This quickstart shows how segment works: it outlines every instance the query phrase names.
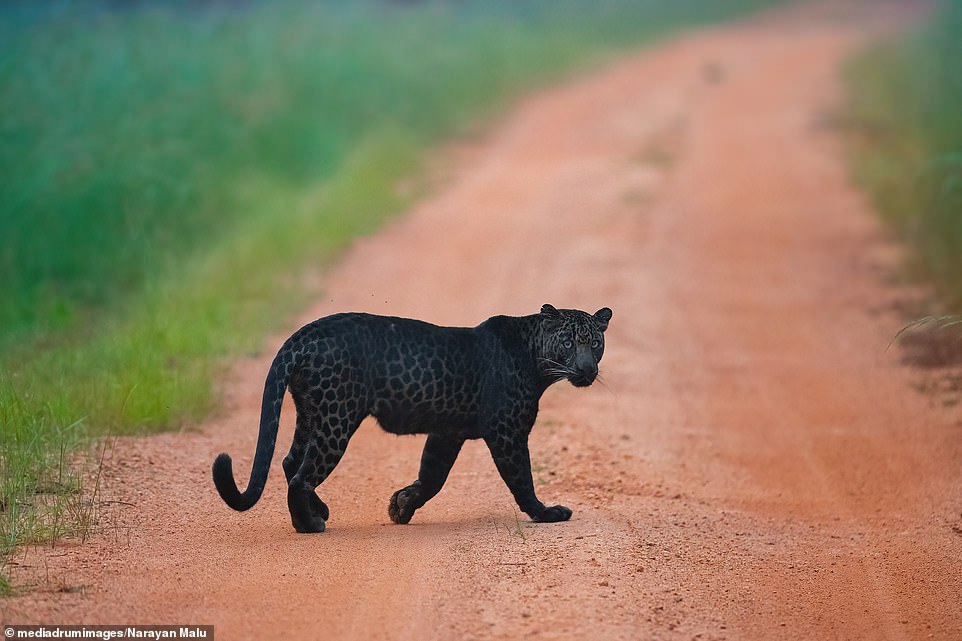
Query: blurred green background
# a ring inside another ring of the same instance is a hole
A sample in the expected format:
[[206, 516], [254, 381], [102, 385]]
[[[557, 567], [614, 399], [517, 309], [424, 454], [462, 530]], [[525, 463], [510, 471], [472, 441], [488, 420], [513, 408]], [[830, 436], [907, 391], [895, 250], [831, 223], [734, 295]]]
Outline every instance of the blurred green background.
[[912, 32], [872, 46], [853, 60], [844, 71], [852, 100], [846, 116], [853, 138], [854, 176], [872, 197], [873, 204], [914, 249], [910, 267], [915, 276], [933, 281], [951, 309], [962, 310], [962, 0], [943, 0], [927, 23]]

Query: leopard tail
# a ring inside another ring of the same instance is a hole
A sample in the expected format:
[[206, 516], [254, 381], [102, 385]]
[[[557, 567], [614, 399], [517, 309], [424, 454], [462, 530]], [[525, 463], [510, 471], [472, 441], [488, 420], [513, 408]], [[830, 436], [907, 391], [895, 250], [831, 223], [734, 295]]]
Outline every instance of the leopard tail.
[[288, 367], [284, 367], [291, 361], [283, 359], [286, 351], [283, 347], [274, 360], [265, 381], [258, 438], [250, 479], [246, 489], [242, 494], [238, 488], [233, 474], [231, 457], [226, 453], [221, 453], [216, 457], [212, 466], [213, 481], [222, 499], [233, 509], [243, 511], [250, 509], [259, 499], [266, 484], [269, 470], [275, 447], [283, 398], [288, 384]]

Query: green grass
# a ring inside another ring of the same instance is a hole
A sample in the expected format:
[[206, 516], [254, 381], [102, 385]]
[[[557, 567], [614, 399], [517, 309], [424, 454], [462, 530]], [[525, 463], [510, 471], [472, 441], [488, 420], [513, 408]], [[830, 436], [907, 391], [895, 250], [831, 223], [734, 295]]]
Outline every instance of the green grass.
[[853, 135], [854, 149], [853, 168], [857, 181], [868, 191], [876, 207], [914, 247], [914, 270], [936, 282], [947, 302], [956, 309], [962, 308], [962, 37], [962, 1], [944, 0], [928, 24], [905, 37], [872, 46], [846, 67], [846, 78], [851, 98], [847, 118]]
[[599, 61], [620, 46], [640, 43], [682, 27], [724, 18], [776, 3], [772, 0], [681, 0], [671, 3], [638, 0], [397, 3], [359, 2], [139, 3], [114, 11], [99, 2], [67, 1], [52, 3], [8, 2], [0, 9], [0, 351], [0, 560], [19, 544], [77, 531], [88, 519], [84, 467], [92, 437], [177, 428], [194, 424], [217, 404], [212, 384], [226, 357], [257, 350], [264, 333], [279, 327], [314, 294], [299, 276], [306, 267], [326, 264], [353, 238], [370, 232], [410, 200], [397, 186], [418, 176], [425, 150], [441, 139], [478, 125], [532, 85]]

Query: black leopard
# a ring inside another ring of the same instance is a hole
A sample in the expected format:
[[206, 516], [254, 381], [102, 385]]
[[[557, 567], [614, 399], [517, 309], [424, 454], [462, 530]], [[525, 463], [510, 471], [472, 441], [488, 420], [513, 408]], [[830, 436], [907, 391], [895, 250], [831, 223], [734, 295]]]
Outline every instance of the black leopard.
[[263, 397], [258, 440], [250, 483], [242, 494], [235, 484], [230, 456], [221, 452], [212, 464], [213, 481], [222, 499], [239, 512], [251, 508], [262, 495], [274, 450], [283, 396], [289, 388], [296, 408], [296, 425], [292, 445], [282, 464], [288, 481], [288, 504], [294, 528], [299, 532], [323, 532], [330, 514], [327, 506], [314, 492], [337, 465], [362, 419], [372, 414], [386, 431], [398, 434], [427, 434], [417, 480], [392, 494], [388, 511], [392, 522], [404, 524], [440, 490], [466, 439], [484, 439], [519, 508], [537, 522], [555, 522], [569, 519], [573, 511], [561, 505], [546, 507], [534, 494], [527, 438], [537, 416], [540, 397], [551, 384], [564, 379], [581, 388], [594, 382], [604, 350], [604, 334], [613, 313], [606, 307], [593, 314], [544, 305], [539, 314], [519, 317], [495, 316], [473, 328], [441, 327], [417, 320], [344, 312], [320, 319], [296, 331], [279, 350], [267, 375]]

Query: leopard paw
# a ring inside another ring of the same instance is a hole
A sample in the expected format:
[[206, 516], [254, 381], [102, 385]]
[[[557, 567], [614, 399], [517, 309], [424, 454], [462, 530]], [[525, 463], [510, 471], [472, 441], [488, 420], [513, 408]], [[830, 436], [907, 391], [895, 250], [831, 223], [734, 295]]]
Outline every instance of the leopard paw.
[[292, 524], [298, 533], [321, 533], [325, 531], [326, 527], [326, 523], [324, 519], [314, 516], [307, 518], [297, 518], [292, 515]]
[[408, 524], [414, 513], [419, 506], [417, 500], [419, 492], [416, 487], [409, 486], [395, 492], [392, 496], [389, 503], [388, 510], [389, 517], [394, 523], [401, 524]]
[[572, 510], [562, 505], [554, 505], [556, 506], [547, 507], [538, 514], [532, 516], [532, 520], [545, 523], [566, 521], [569, 520], [572, 515]]
[[302, 533], [320, 533], [326, 529], [326, 520], [329, 515], [329, 511], [325, 503], [318, 498], [312, 490], [290, 485], [288, 491], [288, 505], [292, 524], [296, 531]]

